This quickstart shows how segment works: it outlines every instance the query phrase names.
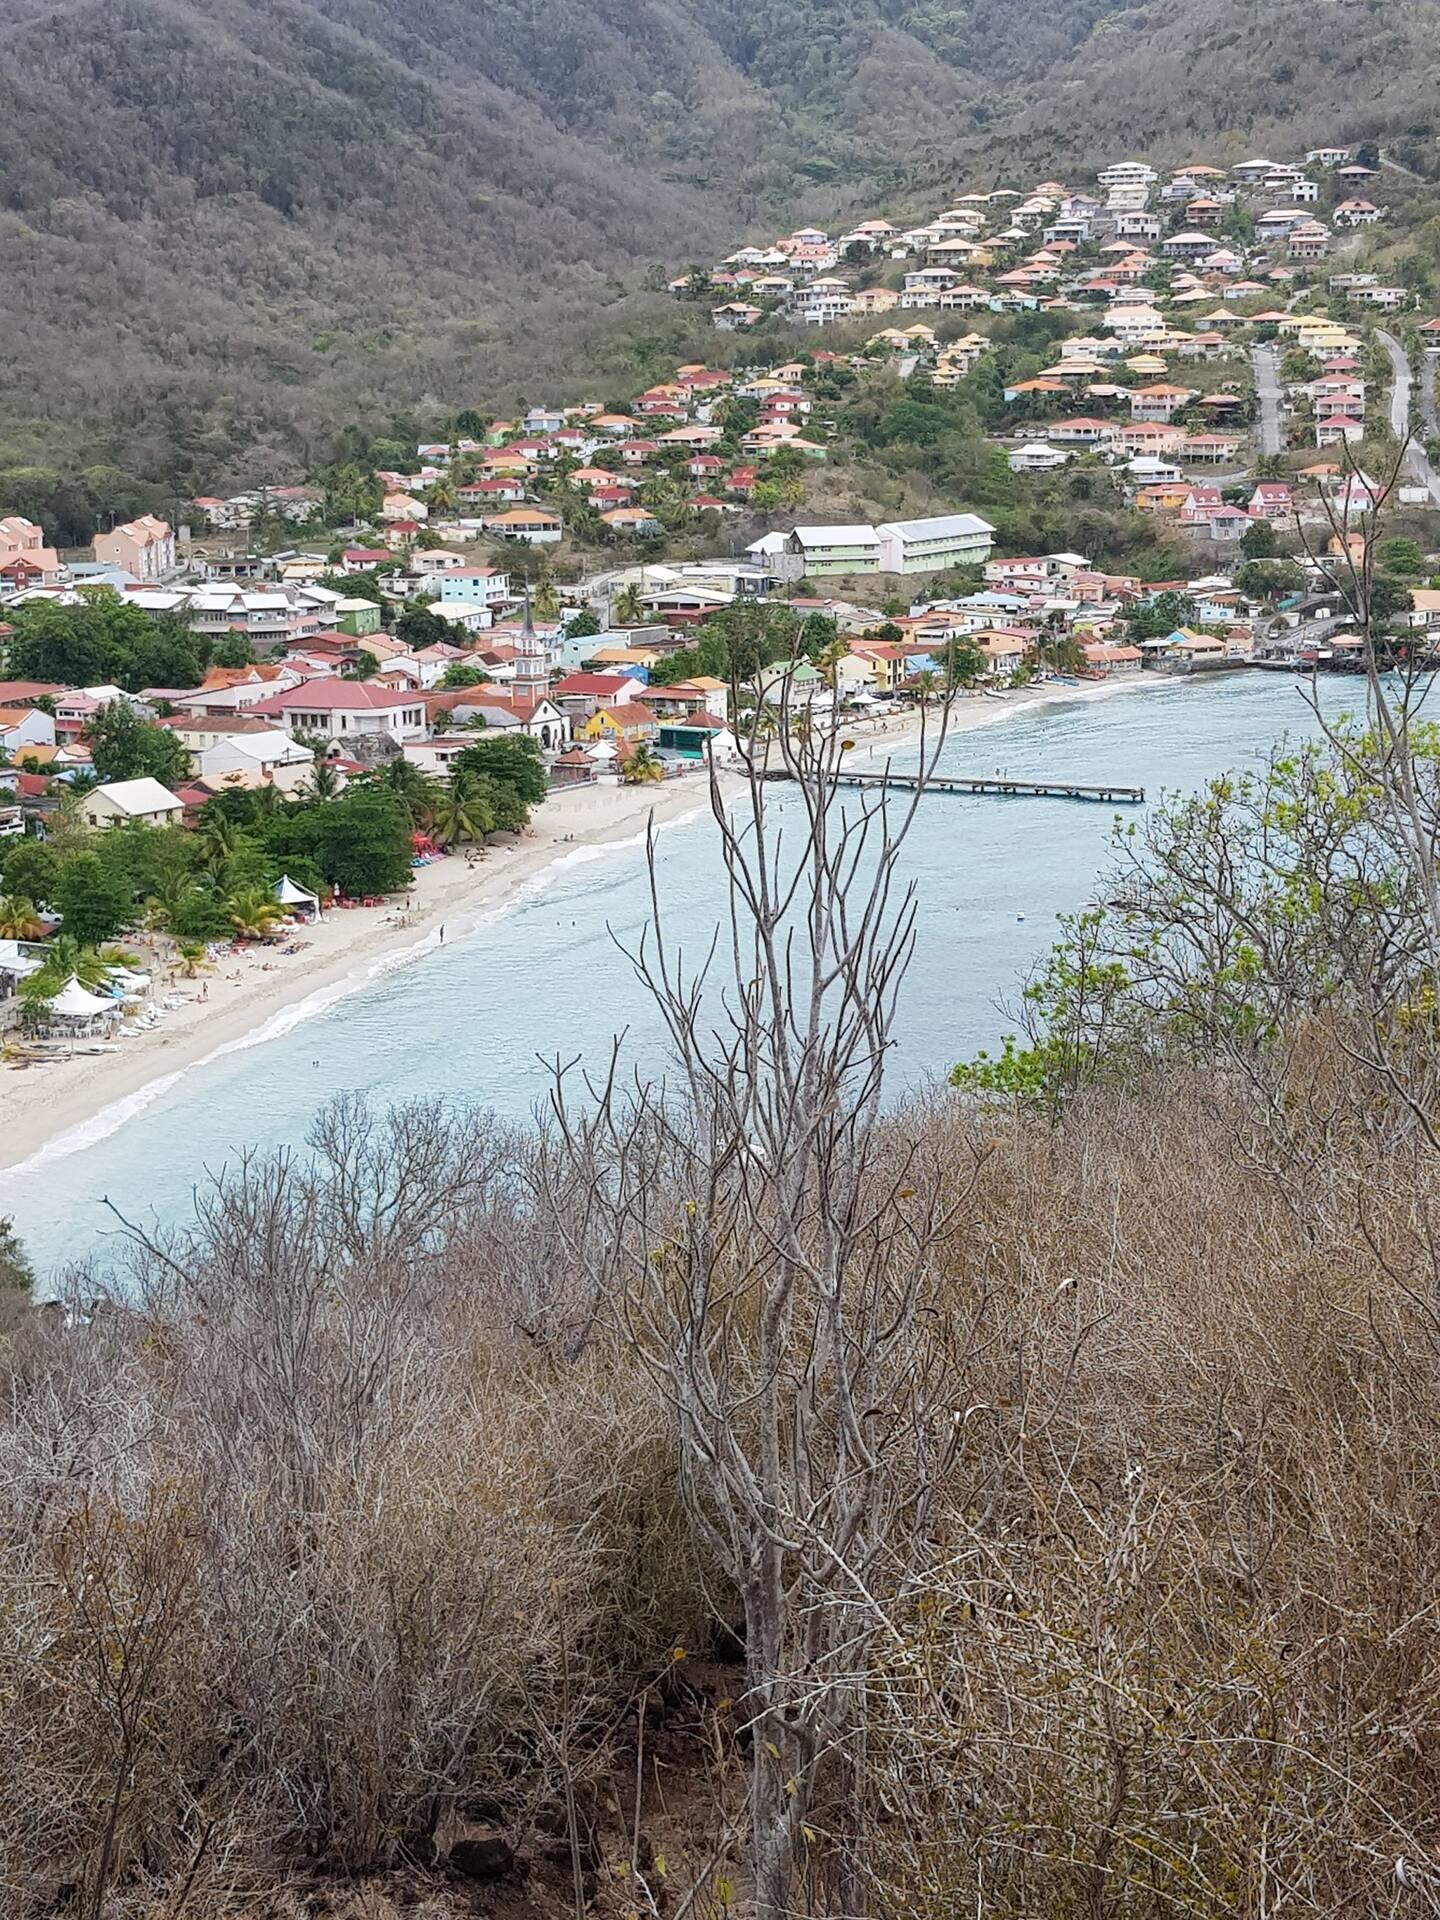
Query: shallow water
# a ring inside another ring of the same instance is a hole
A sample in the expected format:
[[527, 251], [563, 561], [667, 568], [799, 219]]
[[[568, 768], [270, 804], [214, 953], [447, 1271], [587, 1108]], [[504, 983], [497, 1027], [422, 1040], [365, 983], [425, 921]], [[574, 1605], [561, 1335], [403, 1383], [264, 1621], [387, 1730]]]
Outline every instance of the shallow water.
[[[650, 914], [642, 845], [639, 841], [566, 855], [516, 899], [416, 958], [315, 1009], [287, 1009], [260, 1038], [133, 1097], [0, 1178], [0, 1214], [10, 1213], [41, 1269], [93, 1252], [113, 1222], [101, 1202], [110, 1194], [128, 1215], [172, 1221], [188, 1211], [193, 1188], [242, 1148], [299, 1145], [317, 1109], [337, 1091], [361, 1092], [382, 1103], [434, 1093], [520, 1118], [546, 1095], [545, 1060], [559, 1053], [599, 1063], [622, 1031], [627, 1061], [654, 1068], [663, 1058], [658, 1022], [616, 941], [633, 947]], [[1063, 801], [974, 799], [934, 794], [923, 799], [904, 857], [921, 903], [916, 951], [902, 994], [892, 1084], [897, 1091], [923, 1082], [1008, 1029], [1000, 1007], [1052, 936], [1055, 918], [1091, 897], [1116, 816], [1111, 807]], [[997, 704], [997, 724], [947, 742], [942, 771], [1142, 784], [1150, 792], [1193, 789], [1214, 774], [1258, 761], [1282, 733], [1309, 734], [1314, 724], [1293, 679], [1254, 672], [1006, 714]], [[697, 955], [725, 906], [714, 823], [704, 814], [665, 830], [657, 852], [662, 898], [671, 927]], [[1353, 706], [1357, 688], [1330, 682], [1326, 704]]]

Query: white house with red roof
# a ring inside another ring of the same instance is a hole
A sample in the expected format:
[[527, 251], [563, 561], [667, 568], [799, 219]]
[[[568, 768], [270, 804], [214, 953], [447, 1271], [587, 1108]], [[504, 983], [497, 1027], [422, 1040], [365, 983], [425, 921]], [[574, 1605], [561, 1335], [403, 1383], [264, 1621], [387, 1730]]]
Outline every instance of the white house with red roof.
[[291, 734], [314, 734], [332, 745], [354, 744], [358, 739], [388, 737], [400, 742], [423, 737], [428, 727], [424, 703], [414, 691], [378, 688], [364, 682], [330, 678], [310, 681], [252, 705], [249, 711], [276, 723]]

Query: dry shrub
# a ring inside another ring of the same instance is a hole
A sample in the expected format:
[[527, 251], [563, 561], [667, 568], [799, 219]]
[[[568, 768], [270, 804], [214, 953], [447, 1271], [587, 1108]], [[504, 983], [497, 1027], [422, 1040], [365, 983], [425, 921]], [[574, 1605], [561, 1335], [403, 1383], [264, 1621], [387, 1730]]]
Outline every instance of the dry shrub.
[[512, 1227], [496, 1198], [505, 1151], [473, 1126], [411, 1109], [382, 1124], [354, 1111], [333, 1121], [318, 1167], [260, 1163], [206, 1200], [194, 1232], [135, 1250], [122, 1295], [43, 1340], [10, 1372], [0, 1457], [0, 1692], [6, 1701], [7, 1767], [0, 1807], [0, 1910], [70, 1882], [97, 1916], [109, 1890], [181, 1882], [198, 1858], [197, 1887], [314, 1867], [352, 1874], [431, 1856], [459, 1818], [476, 1809], [517, 1830], [601, 1762], [612, 1725], [698, 1614], [696, 1571], [673, 1499], [673, 1459], [649, 1399], [617, 1391], [613, 1366], [588, 1357], [565, 1365], [506, 1323], [514, 1304], [487, 1264]]
[[[892, 1651], [872, 1696], [872, 1816], [864, 1851], [878, 1907], [893, 1912], [1056, 1917], [1435, 1912], [1440, 1666], [1432, 1619], [1440, 1552], [1435, 1526], [1433, 1461], [1440, 1411], [1433, 1228], [1440, 1169], [1414, 1128], [1382, 1135], [1352, 1098], [1344, 1145], [1310, 1195], [1235, 1149], [1256, 1144], [1254, 1114], [1199, 1077], [1179, 1073], [1137, 1091], [1086, 1099], [1058, 1127], [1007, 1123], [986, 1168], [976, 1214], [953, 1250], [957, 1294], [983, 1306], [985, 1331], [957, 1418], [968, 1437], [926, 1578], [888, 1603]], [[1280, 1107], [1299, 1111], [1304, 1094], [1281, 1087]]]
[[[842, 1754], [816, 1768], [795, 1899], [800, 1911], [998, 1917], [1095, 1920], [1437, 1912], [1436, 1437], [1440, 1427], [1440, 1182], [1425, 1126], [1354, 1058], [1339, 1020], [1312, 1023], [1277, 1064], [1269, 1094], [1189, 1068], [1079, 1099], [1058, 1123], [936, 1099], [877, 1138], [872, 1172], [883, 1184], [903, 1138], [975, 1189], [932, 1257], [920, 1309], [950, 1398], [928, 1408], [957, 1438], [916, 1540], [844, 1604], [862, 1721]], [[124, 1302], [15, 1349], [0, 1440], [0, 1678], [8, 1751], [0, 1808], [0, 1909], [44, 1911], [67, 1880], [86, 1915], [148, 1913], [285, 1911], [287, 1884], [319, 1867], [361, 1877], [429, 1856], [467, 1813], [521, 1830], [588, 1793], [603, 1802], [617, 1743], [638, 1726], [637, 1694], [728, 1592], [696, 1550], [677, 1493], [674, 1418], [613, 1317], [566, 1264], [563, 1234], [525, 1211], [552, 1189], [533, 1146], [411, 1111], [385, 1126], [353, 1115], [330, 1136], [328, 1171], [257, 1165], [189, 1238], [140, 1253]], [[746, 1698], [736, 1690], [737, 1753], [720, 1736], [699, 1774], [716, 1830], [743, 1831]], [[445, 1193], [378, 1206], [421, 1158]], [[809, 1683], [834, 1691], [833, 1659]]]

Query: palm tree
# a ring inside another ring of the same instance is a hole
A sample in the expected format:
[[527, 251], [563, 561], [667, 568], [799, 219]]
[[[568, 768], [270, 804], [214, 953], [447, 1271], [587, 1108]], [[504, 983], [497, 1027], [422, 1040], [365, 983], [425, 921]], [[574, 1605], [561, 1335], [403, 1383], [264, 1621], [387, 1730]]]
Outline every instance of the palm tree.
[[202, 887], [192, 875], [175, 875], [166, 878], [144, 904], [143, 922], [148, 932], [173, 929], [187, 904], [194, 906], [202, 899], [208, 897], [208, 888]]
[[317, 803], [323, 803], [338, 797], [341, 790], [339, 771], [325, 758], [317, 758], [313, 765], [304, 791], [305, 797]]
[[[21, 983], [20, 992], [30, 1001], [44, 1001], [54, 998], [72, 977], [86, 991], [95, 992], [108, 986], [115, 966], [128, 964], [131, 955], [118, 960], [109, 960], [96, 949], [83, 946], [71, 936], [59, 934], [53, 936], [47, 947], [44, 962], [40, 969]], [[119, 949], [106, 949], [107, 953], [118, 953]]]
[[284, 910], [271, 892], [257, 887], [243, 888], [231, 896], [226, 904], [227, 917], [241, 939], [262, 939], [269, 933], [277, 921], [284, 917]]
[[654, 510], [675, 504], [681, 495], [672, 477], [664, 473], [653, 476], [643, 484], [639, 491], [639, 503]]
[[436, 801], [435, 784], [414, 763], [400, 755], [387, 762], [379, 777], [380, 784], [396, 796], [405, 807], [413, 829], [427, 824], [433, 816]]
[[552, 581], [544, 577], [532, 593], [532, 608], [535, 614], [545, 621], [552, 621], [558, 616], [560, 605], [558, 594]]
[[663, 766], [648, 743], [642, 741], [634, 746], [624, 764], [622, 777], [625, 784], [649, 784], [663, 779]]
[[45, 923], [39, 919], [34, 903], [27, 897], [12, 894], [0, 898], [0, 938], [19, 941], [33, 941], [43, 938], [46, 931]]
[[632, 581], [618, 596], [614, 606], [614, 615], [617, 623], [623, 626], [639, 625], [645, 620], [645, 609], [639, 585]]
[[241, 838], [240, 829], [223, 814], [217, 814], [206, 823], [200, 834], [200, 839], [204, 864], [211, 874], [218, 877], [240, 850]]
[[191, 940], [177, 941], [176, 952], [184, 977], [193, 978], [202, 971], [210, 971], [210, 965], [206, 957], [206, 948], [204, 942]]
[[442, 844], [451, 846], [478, 841], [495, 828], [495, 816], [484, 794], [465, 775], [456, 773], [435, 800], [433, 825], [435, 834]]

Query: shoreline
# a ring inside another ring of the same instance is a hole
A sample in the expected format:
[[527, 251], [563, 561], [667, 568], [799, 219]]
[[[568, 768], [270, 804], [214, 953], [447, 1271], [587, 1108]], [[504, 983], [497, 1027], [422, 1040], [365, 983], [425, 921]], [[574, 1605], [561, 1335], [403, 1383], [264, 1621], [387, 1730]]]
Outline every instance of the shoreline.
[[[182, 1075], [221, 1056], [279, 1037], [380, 978], [440, 948], [443, 929], [461, 939], [584, 849], [602, 853], [643, 842], [645, 834], [710, 811], [709, 782], [700, 771], [655, 788], [564, 789], [546, 800], [533, 826], [514, 847], [492, 850], [474, 865], [456, 854], [421, 870], [403, 903], [333, 914], [298, 935], [305, 947], [294, 955], [267, 948], [221, 962], [210, 974], [191, 980], [164, 981], [155, 945], [136, 942], [143, 965], [156, 966], [156, 991], [185, 997], [157, 1031], [121, 1042], [118, 1054], [80, 1054], [23, 1069], [0, 1069], [0, 1111], [7, 1121], [0, 1139], [0, 1176], [19, 1175], [106, 1138], [165, 1093]], [[1024, 689], [997, 699], [961, 695], [948, 718], [946, 740], [1049, 706], [1087, 703], [1167, 682], [1148, 675], [1100, 684]], [[856, 760], [903, 753], [919, 745], [920, 713], [864, 731], [856, 724]], [[740, 777], [722, 778], [722, 791], [744, 791]]]
[[266, 946], [222, 961], [206, 976], [168, 981], [154, 942], [132, 941], [143, 968], [156, 970], [155, 1000], [168, 993], [186, 997], [154, 1032], [120, 1041], [117, 1054], [82, 1054], [20, 1069], [0, 1068], [0, 1110], [6, 1122], [0, 1141], [0, 1175], [16, 1175], [103, 1138], [160, 1096], [184, 1074], [217, 1058], [276, 1038], [397, 968], [411, 965], [442, 945], [441, 932], [460, 940], [484, 918], [505, 910], [532, 884], [584, 849], [608, 850], [643, 836], [650, 821], [659, 829], [709, 808], [708, 785], [699, 777], [681, 777], [663, 788], [565, 789], [547, 799], [531, 829], [513, 847], [491, 850], [473, 866], [456, 854], [420, 870], [408, 894], [380, 909], [335, 912], [296, 934], [305, 946], [293, 955]]

